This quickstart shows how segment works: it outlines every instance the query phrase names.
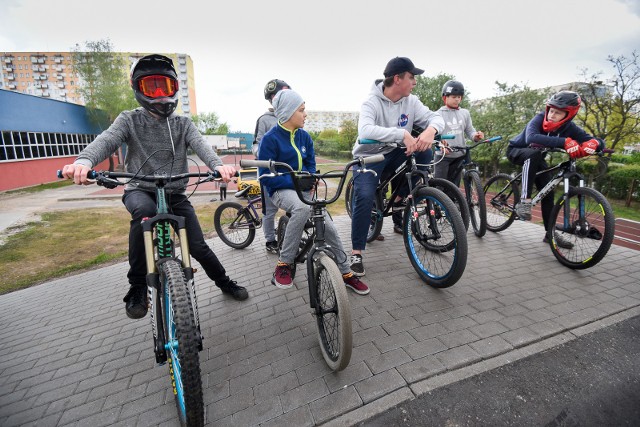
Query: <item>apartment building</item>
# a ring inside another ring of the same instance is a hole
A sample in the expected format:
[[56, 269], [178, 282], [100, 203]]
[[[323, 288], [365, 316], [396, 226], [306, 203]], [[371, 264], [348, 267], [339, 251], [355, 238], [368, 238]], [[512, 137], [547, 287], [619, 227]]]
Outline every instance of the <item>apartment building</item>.
[[[8, 90], [30, 95], [82, 105], [86, 104], [78, 89], [82, 84], [81, 78], [73, 73], [72, 62], [72, 52], [0, 52], [0, 89]], [[178, 75], [180, 90], [179, 104], [176, 110], [177, 114], [190, 115], [197, 115], [197, 109], [193, 63], [189, 55], [178, 53], [163, 53], [173, 60]], [[126, 68], [127, 76], [131, 66], [137, 59], [149, 53], [129, 52], [116, 52], [125, 58]]]
[[337, 111], [307, 111], [307, 118], [305, 124], [305, 130], [309, 132], [320, 132], [327, 129], [333, 129], [340, 130], [344, 121], [347, 120], [357, 123], [359, 116], [359, 112]]

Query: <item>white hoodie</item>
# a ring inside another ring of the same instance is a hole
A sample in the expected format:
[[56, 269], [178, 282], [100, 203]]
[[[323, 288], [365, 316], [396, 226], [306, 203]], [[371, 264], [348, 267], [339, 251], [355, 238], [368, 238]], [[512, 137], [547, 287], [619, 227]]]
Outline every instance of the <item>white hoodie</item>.
[[[429, 126], [434, 127], [440, 134], [444, 128], [444, 121], [440, 114], [432, 111], [421, 102], [418, 97], [412, 94], [397, 101], [393, 102], [383, 94], [383, 82], [374, 83], [368, 98], [362, 105], [358, 124], [358, 138], [375, 140], [382, 142], [402, 142], [404, 138], [404, 131], [411, 133], [413, 126], [416, 125], [424, 129]], [[377, 144], [361, 144], [357, 141], [352, 150], [353, 156], [368, 156], [381, 153], [385, 154], [391, 152], [395, 147], [386, 147], [382, 148]]]

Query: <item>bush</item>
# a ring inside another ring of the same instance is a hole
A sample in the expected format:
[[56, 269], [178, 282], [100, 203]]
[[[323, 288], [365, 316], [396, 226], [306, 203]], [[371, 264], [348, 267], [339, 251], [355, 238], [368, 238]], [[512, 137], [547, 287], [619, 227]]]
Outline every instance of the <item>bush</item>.
[[604, 179], [600, 191], [606, 196], [610, 198], [621, 199], [626, 199], [630, 188], [633, 181], [636, 180], [634, 192], [632, 195], [632, 200], [636, 201], [640, 201], [640, 165], [627, 165], [627, 166], [610, 169], [605, 180]]

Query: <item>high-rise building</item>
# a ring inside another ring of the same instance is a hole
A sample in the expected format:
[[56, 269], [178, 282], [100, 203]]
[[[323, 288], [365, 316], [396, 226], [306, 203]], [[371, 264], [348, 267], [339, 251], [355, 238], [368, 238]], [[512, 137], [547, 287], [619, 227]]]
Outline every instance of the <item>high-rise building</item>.
[[[22, 93], [81, 105], [85, 105], [85, 101], [77, 88], [82, 85], [81, 79], [73, 72], [72, 61], [72, 52], [1, 52], [0, 89], [10, 90]], [[172, 59], [178, 75], [180, 93], [178, 106], [176, 110], [177, 114], [192, 115], [197, 114], [193, 63], [189, 55], [178, 53], [162, 53]], [[125, 58], [127, 69], [123, 70], [128, 76], [131, 65], [138, 59], [149, 53], [115, 52]]]

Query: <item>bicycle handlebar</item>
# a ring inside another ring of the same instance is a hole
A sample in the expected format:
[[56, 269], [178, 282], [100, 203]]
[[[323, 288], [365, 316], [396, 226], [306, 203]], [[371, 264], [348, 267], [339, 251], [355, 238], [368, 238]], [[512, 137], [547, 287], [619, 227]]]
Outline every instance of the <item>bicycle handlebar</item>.
[[[168, 182], [189, 178], [203, 178], [197, 182], [200, 184], [221, 178], [219, 171], [195, 172], [170, 175], [159, 174], [149, 175], [142, 175], [125, 172], [105, 171], [96, 171], [92, 169], [87, 174], [87, 178], [91, 179], [95, 179], [97, 184], [109, 188], [114, 188], [119, 185], [125, 185], [130, 181], [119, 181], [118, 178], [128, 178], [131, 180], [150, 182], [163, 185]], [[62, 174], [62, 170], [57, 170], [56, 174], [58, 178], [65, 178]], [[237, 170], [233, 177], [238, 177], [239, 174]]]
[[[378, 154], [373, 156], [359, 157], [346, 164], [344, 168], [341, 172], [311, 173], [304, 171], [295, 171], [289, 164], [270, 160], [258, 160], [240, 159], [240, 167], [255, 167], [267, 169], [274, 175], [282, 175], [289, 174], [292, 178], [294, 188], [300, 200], [307, 205], [314, 206], [322, 204], [327, 205], [333, 203], [339, 198], [348, 172], [351, 167], [357, 164], [364, 166], [368, 164], [374, 164], [384, 160], [384, 155]], [[309, 200], [304, 197], [299, 181], [306, 177], [311, 177], [317, 182], [322, 179], [327, 178], [340, 178], [337, 191], [331, 199], [327, 200]], [[284, 172], [277, 172], [276, 167], [284, 168], [288, 170]]]
[[[362, 144], [385, 144], [389, 145], [394, 144], [399, 145], [402, 143], [390, 142], [382, 142], [377, 140], [369, 139], [359, 139], [358, 142]], [[456, 137], [453, 135], [436, 135], [434, 138], [435, 141], [437, 141], [449, 139], [453, 139]]]

